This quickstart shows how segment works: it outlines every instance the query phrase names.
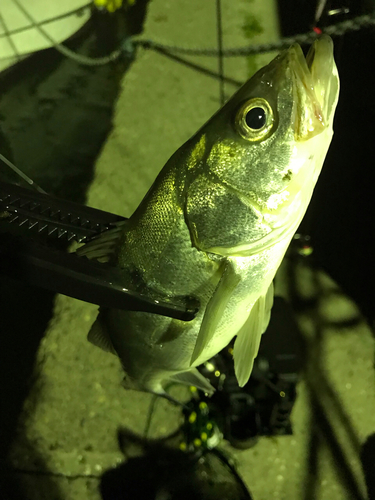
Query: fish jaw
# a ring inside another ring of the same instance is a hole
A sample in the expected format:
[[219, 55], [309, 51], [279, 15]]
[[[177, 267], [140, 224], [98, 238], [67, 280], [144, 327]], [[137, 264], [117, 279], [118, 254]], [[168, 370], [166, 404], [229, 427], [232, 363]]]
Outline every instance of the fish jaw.
[[333, 43], [329, 36], [324, 35], [314, 42], [305, 58], [300, 46], [294, 43], [287, 53], [288, 63], [294, 77], [294, 87], [296, 106], [295, 137], [296, 141], [307, 140], [319, 134], [326, 128], [332, 128], [333, 116], [337, 104], [339, 92], [339, 81], [337, 68], [334, 60]]
[[295, 219], [294, 228], [297, 228], [308, 206], [333, 136], [333, 119], [339, 95], [339, 78], [333, 52], [333, 43], [330, 37], [322, 36], [310, 47], [306, 60], [299, 45], [293, 45], [289, 51], [290, 67], [294, 75], [294, 89], [296, 100], [295, 143], [291, 153], [289, 169], [291, 180], [284, 192], [278, 193], [279, 199], [283, 200], [280, 205], [280, 212], [284, 212], [284, 216], [272, 227], [283, 225], [282, 220]]
[[333, 43], [330, 37], [324, 36], [314, 42], [310, 49], [306, 59], [299, 45], [293, 45], [284, 56], [287, 61], [287, 65], [293, 76], [293, 93], [295, 102], [294, 137], [294, 144], [291, 149], [288, 168], [286, 175], [292, 177], [284, 189], [270, 196], [265, 204], [261, 208], [264, 220], [273, 230], [262, 242], [258, 241], [253, 250], [260, 247], [268, 240], [275, 241], [278, 237], [295, 231], [303, 218], [322, 168], [333, 134], [333, 119], [339, 95], [339, 79], [333, 53]]
[[294, 133], [296, 142], [301, 141], [308, 140], [322, 132], [326, 126], [321, 105], [315, 93], [313, 80], [300, 46], [295, 43], [288, 52], [289, 66], [292, 73], [294, 82], [294, 99], [296, 104], [295, 111]]
[[312, 78], [315, 94], [320, 103], [324, 119], [328, 126], [332, 127], [334, 113], [338, 102], [340, 83], [337, 68], [334, 60], [333, 43], [330, 37], [324, 35], [313, 43], [306, 57], [306, 62], [310, 71]]

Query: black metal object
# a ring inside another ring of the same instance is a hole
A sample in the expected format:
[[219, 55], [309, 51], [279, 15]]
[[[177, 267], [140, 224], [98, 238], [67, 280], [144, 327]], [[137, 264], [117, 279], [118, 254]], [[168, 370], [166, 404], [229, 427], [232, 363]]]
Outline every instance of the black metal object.
[[[311, 235], [314, 248], [314, 259], [317, 265], [325, 269], [348, 295], [354, 299], [371, 326], [375, 324], [375, 266], [373, 248], [375, 237], [375, 229], [373, 205], [373, 118], [375, 110], [375, 66], [372, 50], [375, 44], [375, 31], [372, 27], [335, 37], [335, 55], [341, 82], [340, 96], [334, 123], [334, 137], [307, 213], [303, 222], [302, 231]], [[319, 1], [311, 2], [307, 0], [279, 0], [279, 8], [282, 36], [290, 36], [303, 32], [315, 25], [314, 14]], [[375, 0], [328, 0], [316, 26], [322, 27], [375, 11]]]
[[118, 440], [120, 449], [126, 458], [125, 462], [105, 472], [100, 481], [100, 493], [103, 500], [121, 500], [129, 498], [137, 498], [143, 500], [251, 500], [254, 499], [237, 471], [232, 459], [220, 449], [205, 450], [201, 453], [186, 453], [178, 448], [178, 442], [181, 436], [181, 428], [164, 438], [158, 439], [144, 438], [125, 428], [121, 428], [118, 432]]
[[71, 241], [84, 242], [111, 228], [117, 223], [126, 221], [123, 217], [65, 200], [57, 198], [15, 185], [0, 181], [0, 212], [6, 212], [2, 219], [10, 225], [6, 230], [18, 234], [25, 234], [25, 228], [29, 237], [35, 235], [50, 240], [57, 239]]
[[187, 321], [193, 319], [199, 307], [198, 301], [189, 297], [161, 297], [154, 294], [146, 295], [137, 289], [137, 284], [126, 282], [121, 269], [82, 257], [54, 248], [51, 244], [59, 240], [84, 242], [114, 227], [119, 223], [124, 224], [127, 220], [116, 215], [38, 193], [18, 186], [0, 182], [0, 272], [21, 281], [106, 307], [149, 312]]
[[[253, 446], [260, 435], [283, 435], [292, 433], [290, 417], [296, 397], [296, 387], [304, 361], [300, 334], [291, 308], [283, 298], [275, 297], [270, 323], [268, 328], [262, 339], [259, 353], [255, 361], [253, 371], [249, 381], [243, 388], [239, 388], [233, 369], [232, 348], [227, 348], [203, 365], [200, 370], [217, 390], [210, 399], [203, 397], [199, 400], [207, 404], [208, 417], [199, 419], [206, 424], [212, 421], [216, 423], [223, 435], [234, 447], [243, 449]], [[199, 440], [199, 432], [207, 432], [202, 428], [194, 433]], [[200, 406], [195, 405], [193, 411], [198, 414]], [[196, 426], [198, 418], [191, 423]], [[197, 442], [199, 447], [205, 444]]]

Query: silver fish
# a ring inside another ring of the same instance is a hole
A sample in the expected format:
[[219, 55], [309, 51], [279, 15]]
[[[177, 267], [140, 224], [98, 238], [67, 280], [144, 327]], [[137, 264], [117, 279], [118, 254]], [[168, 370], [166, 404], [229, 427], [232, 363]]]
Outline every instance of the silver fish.
[[209, 393], [214, 390], [196, 367], [219, 352], [236, 336], [233, 353], [236, 377], [240, 386], [244, 386], [249, 379], [262, 335], [268, 325], [273, 299], [273, 279], [289, 244], [307, 208], [333, 134], [332, 125], [339, 92], [339, 78], [333, 55], [333, 43], [329, 37], [323, 36], [310, 47], [306, 60], [299, 45], [293, 45], [258, 72], [187, 142], [167, 162], [142, 202], [125, 225], [105, 234], [78, 250], [79, 254], [92, 258], [109, 259], [124, 271], [124, 286], [141, 283], [147, 293], [170, 297], [177, 296], [196, 296], [200, 302], [200, 309], [194, 321], [185, 322], [149, 313], [101, 309], [88, 337], [91, 342], [118, 355], [127, 375], [127, 386], [165, 396], [165, 384], [172, 381], [195, 386]]

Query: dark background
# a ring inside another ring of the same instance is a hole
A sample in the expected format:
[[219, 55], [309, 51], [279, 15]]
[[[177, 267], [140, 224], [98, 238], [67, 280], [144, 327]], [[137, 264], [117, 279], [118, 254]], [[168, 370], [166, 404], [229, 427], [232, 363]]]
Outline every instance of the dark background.
[[[0, 150], [49, 193], [84, 203], [86, 190], [92, 179], [95, 161], [111, 128], [114, 105], [121, 79], [131, 60], [120, 60], [114, 65], [95, 67], [83, 67], [50, 49], [36, 54], [0, 75]], [[341, 80], [341, 94], [334, 125], [335, 135], [310, 207], [301, 229], [312, 236], [316, 264], [323, 267], [357, 303], [370, 323], [374, 323], [374, 251], [375, 237], [374, 196], [374, 145], [373, 120], [375, 107], [374, 28], [367, 28], [334, 39], [337, 62]], [[52, 313], [53, 294], [2, 278], [0, 282], [1, 325], [0, 346], [0, 379], [2, 383], [0, 394], [0, 498], [25, 498], [17, 488], [17, 479], [11, 481], [2, 466], [15, 431], [16, 421], [31, 382], [34, 357]], [[106, 18], [94, 18], [67, 43], [71, 48], [95, 57], [103, 56], [116, 47], [122, 35], [140, 32], [147, 1], [138, 0], [129, 25], [119, 18], [115, 26]], [[316, 2], [312, 0], [279, 0], [279, 11], [283, 36], [289, 36], [308, 31], [313, 27]], [[321, 19], [320, 26], [331, 24], [375, 9], [374, 0], [327, 2], [333, 7], [348, 5], [350, 14], [330, 18], [326, 15]], [[51, 480], [51, 498], [59, 496], [56, 484]], [[0, 166], [1, 178], [6, 178], [6, 169]], [[373, 439], [368, 445], [369, 454], [373, 453]], [[69, 123], [64, 119], [69, 114]]]
[[[340, 96], [334, 123], [334, 137], [329, 151], [309, 209], [301, 226], [302, 231], [312, 236], [315, 263], [325, 269], [356, 302], [369, 322], [374, 328], [375, 314], [375, 255], [374, 162], [375, 144], [374, 127], [375, 105], [375, 61], [374, 57], [375, 39], [375, 30], [373, 26], [337, 37], [333, 37], [335, 45], [335, 55], [341, 82]], [[291, 36], [311, 30], [314, 25], [314, 15], [317, 2], [309, 0], [279, 0], [278, 5], [283, 36]], [[322, 27], [355, 17], [375, 10], [375, 2], [371, 0], [328, 0], [326, 10], [318, 25]], [[327, 11], [347, 6], [349, 13], [328, 16]]]
[[[121, 58], [114, 63], [98, 66], [83, 66], [52, 49], [47, 49], [34, 54], [0, 74], [0, 152], [50, 194], [84, 204], [87, 189], [92, 179], [96, 159], [112, 127], [112, 118], [121, 80], [132, 61], [129, 57]], [[18, 417], [32, 382], [35, 356], [52, 314], [54, 293], [0, 276], [0, 378], [1, 382], [0, 399], [0, 500], [23, 500], [27, 497], [17, 475], [10, 474], [6, 462], [8, 451], [15, 434]], [[138, 0], [135, 6], [122, 15], [111, 16], [104, 13], [94, 13], [88, 22], [64, 44], [73, 50], [84, 55], [98, 58], [109, 54], [127, 37], [141, 32], [148, 0]], [[0, 176], [2, 180], [19, 183], [19, 178], [0, 161]], [[51, 500], [62, 497], [52, 477], [45, 476], [44, 481], [48, 486]], [[30, 452], [33, 460], [43, 462], [31, 445]]]

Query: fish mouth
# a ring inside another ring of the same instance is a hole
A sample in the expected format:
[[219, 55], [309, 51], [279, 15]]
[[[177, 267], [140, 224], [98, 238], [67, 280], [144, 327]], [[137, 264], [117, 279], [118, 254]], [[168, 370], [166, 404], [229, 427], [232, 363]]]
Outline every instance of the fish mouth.
[[334, 111], [337, 103], [339, 86], [338, 74], [333, 55], [333, 42], [329, 36], [323, 35], [313, 43], [305, 59], [301, 47], [295, 43], [288, 51], [289, 66], [293, 74], [296, 109], [295, 132], [296, 140], [306, 140], [320, 133], [325, 128], [331, 125]]
[[[329, 36], [324, 35], [315, 41], [305, 58], [302, 49], [298, 44], [294, 44], [286, 53], [286, 65], [292, 75], [294, 107], [294, 140], [300, 144], [296, 150], [296, 155], [290, 165], [290, 174], [291, 178], [286, 188], [268, 199], [266, 203], [266, 209], [261, 208], [264, 220], [271, 229], [271, 233], [275, 239], [284, 237], [292, 231], [296, 230], [301, 220], [312, 195], [312, 191], [319, 175], [332, 135], [333, 118], [339, 94], [339, 80], [338, 73], [334, 59], [333, 42]], [[310, 143], [306, 141], [323, 133], [323, 141]], [[305, 157], [305, 161], [301, 165], [301, 158]]]

